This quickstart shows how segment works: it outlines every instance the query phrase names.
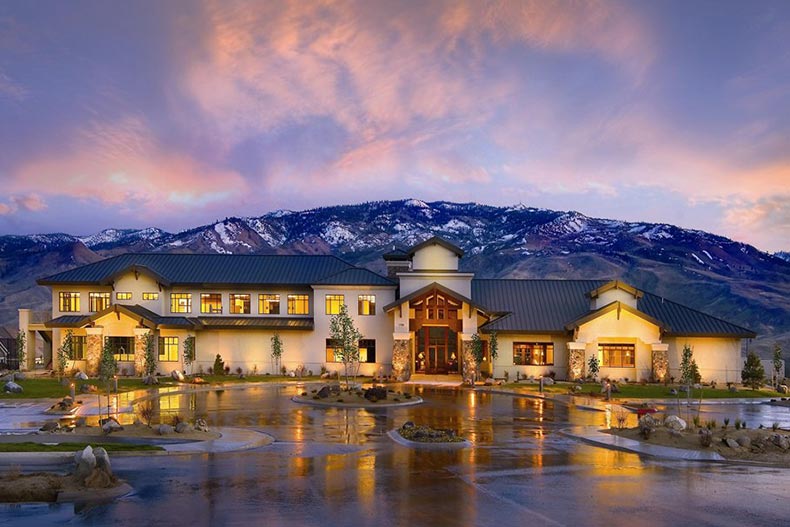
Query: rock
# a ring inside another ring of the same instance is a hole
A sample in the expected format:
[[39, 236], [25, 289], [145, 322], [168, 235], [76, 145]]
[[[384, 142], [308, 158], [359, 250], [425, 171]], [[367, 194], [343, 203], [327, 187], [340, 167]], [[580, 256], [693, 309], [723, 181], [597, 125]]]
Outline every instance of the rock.
[[555, 381], [550, 377], [543, 377], [543, 381], [544, 385], [551, 385], [555, 384]]
[[387, 389], [383, 387], [372, 387], [364, 390], [364, 398], [372, 402], [380, 400], [387, 400]]
[[671, 388], [669, 392], [670, 395], [673, 396], [677, 396], [678, 394], [678, 390], [674, 388]]
[[96, 459], [96, 468], [105, 472], [109, 475], [113, 475], [112, 474], [111, 466], [109, 456], [106, 450], [102, 447], [98, 447], [92, 451]]
[[341, 390], [340, 385], [341, 384], [337, 383], [329, 386], [330, 392], [331, 394], [336, 395], [340, 394]]
[[295, 371], [291, 371], [288, 373], [288, 377], [294, 378], [296, 377], [296, 373]]
[[751, 440], [749, 436], [748, 435], [742, 434], [736, 438], [737, 443], [742, 447], [746, 448], [750, 448], [751, 446]]
[[664, 422], [664, 426], [673, 430], [682, 431], [687, 428], [687, 424], [684, 420], [679, 417], [674, 415], [671, 415], [666, 418]]
[[175, 430], [174, 430], [173, 426], [166, 424], [160, 424], [157, 429], [157, 433], [160, 435], [168, 435], [174, 433]]
[[51, 432], [61, 429], [60, 424], [56, 421], [48, 421], [38, 430], [45, 432]]
[[195, 421], [195, 423], [194, 427], [196, 431], [206, 432], [210, 431], [205, 420], [201, 418], [200, 418]]
[[88, 380], [88, 375], [83, 372], [79, 371], [81, 372], [77, 372], [74, 377], [77, 380], [84, 380], [82, 381]]
[[[706, 448], [712, 446], [712, 434], [711, 430], [707, 429], [699, 429], [699, 437], [700, 445]], [[674, 432], [677, 433], [679, 432]]]
[[611, 393], [620, 393], [620, 390], [618, 385], [613, 383], [611, 386]]
[[776, 446], [785, 451], [790, 449], [790, 439], [788, 436], [784, 436], [779, 434], [774, 434], [771, 438], [771, 442]]
[[203, 384], [207, 382], [201, 377], [197, 376], [195, 377], [193, 377], [191, 381], [194, 384]]
[[80, 388], [80, 393], [95, 393], [98, 391], [97, 390], [96, 386], [89, 384], [82, 384]]
[[175, 427], [175, 432], [178, 433], [183, 433], [190, 432], [193, 428], [186, 422], [182, 422], [184, 421], [178, 423]]
[[117, 431], [123, 430], [123, 428], [116, 420], [112, 419], [106, 419], [101, 426], [102, 430], [105, 434], [110, 434]]
[[153, 375], [148, 375], [150, 376], [146, 376], [143, 380], [143, 383], [147, 385], [154, 385], [159, 384], [158, 379]]
[[581, 392], [583, 389], [581, 385], [577, 384], [573, 386], [573, 391], [576, 392]]
[[679, 392], [684, 393], [688, 393], [689, 391], [689, 387], [686, 385], [681, 385], [678, 389]]
[[778, 392], [782, 394], [785, 394], [790, 393], [790, 388], [788, 388], [788, 386], [784, 384], [780, 384], [777, 389]]
[[493, 386], [494, 384], [494, 379], [489, 377], [484, 380], [484, 385], [487, 386]]
[[648, 427], [655, 428], [660, 425], [660, 422], [654, 417], [650, 414], [646, 414], [639, 418], [638, 423], [640, 428], [644, 427]]
[[733, 386], [735, 385], [731, 385], [728, 387], [728, 391], [731, 393], [737, 393], [737, 387]]
[[178, 370], [173, 370], [171, 373], [171, 378], [175, 380], [180, 382], [184, 382], [185, 378], [182, 372]]
[[408, 421], [404, 423], [402, 427], [403, 429], [407, 429], [414, 428], [415, 426], [414, 422], [410, 421]]
[[694, 389], [698, 390], [702, 388], [702, 385], [699, 383], [695, 383], [693, 386]]
[[327, 385], [323, 385], [318, 391], [316, 395], [320, 398], [323, 399], [329, 397], [331, 391], [329, 386]]
[[724, 441], [727, 446], [735, 450], [739, 450], [740, 446], [738, 442], [734, 439], [730, 438], [725, 438]]
[[75, 471], [75, 476], [82, 481], [91, 474], [96, 466], [96, 458], [90, 445], [87, 445], [84, 449], [75, 453], [75, 462], [76, 466]]
[[10, 380], [18, 381], [22, 381], [27, 379], [26, 374], [23, 372], [18, 372], [20, 371], [13, 373], [13, 379]]
[[18, 384], [12, 381], [8, 381], [5, 385], [4, 388], [4, 392], [11, 393], [22, 393], [23, 391], [23, 387]]

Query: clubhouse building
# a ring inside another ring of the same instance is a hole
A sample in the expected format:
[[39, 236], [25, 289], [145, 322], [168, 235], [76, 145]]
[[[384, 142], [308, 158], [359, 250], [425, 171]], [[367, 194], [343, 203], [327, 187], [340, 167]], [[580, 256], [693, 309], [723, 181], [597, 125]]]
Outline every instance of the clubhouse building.
[[[480, 370], [499, 377], [555, 375], [559, 379], [583, 378], [590, 357], [598, 356], [601, 376], [634, 381], [677, 377], [683, 346], [690, 345], [704, 381], [741, 382], [741, 340], [755, 337], [754, 332], [616, 280], [475, 279], [474, 274], [458, 270], [463, 250], [437, 236], [408, 249], [385, 253], [388, 277], [354, 266], [334, 256], [312, 255], [124, 254], [53, 275], [37, 282], [52, 289], [52, 312], [42, 316], [20, 308], [19, 329], [27, 334], [29, 343], [40, 337], [45, 345], [44, 364], [49, 363], [69, 330], [73, 336], [75, 367], [95, 375], [102, 348], [108, 338], [122, 374], [138, 375], [142, 372], [145, 336], [155, 335], [159, 373], [186, 369], [183, 361], [185, 342], [194, 347], [196, 359], [191, 368], [195, 373], [211, 368], [218, 353], [231, 371], [274, 373], [270, 338], [278, 333], [283, 343], [282, 366], [289, 370], [343, 370], [329, 333], [330, 319], [344, 303], [360, 332], [360, 373], [364, 375], [391, 375], [405, 380], [416, 374], [461, 375], [468, 379], [476, 365], [471, 349], [475, 334], [482, 339], [485, 356]], [[492, 362], [488, 344], [493, 333], [497, 334], [498, 352]], [[33, 353], [28, 353], [28, 368], [33, 368]]]

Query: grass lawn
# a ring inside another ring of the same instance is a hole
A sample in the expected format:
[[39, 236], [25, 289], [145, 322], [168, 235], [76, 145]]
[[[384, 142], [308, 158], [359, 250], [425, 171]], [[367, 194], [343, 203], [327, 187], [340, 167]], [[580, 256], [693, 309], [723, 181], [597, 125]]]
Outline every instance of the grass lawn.
[[[61, 398], [69, 394], [69, 388], [62, 386], [57, 378], [30, 378], [25, 380], [15, 381], [23, 388], [23, 392], [18, 394], [4, 393], [0, 393], [0, 400], [9, 399]], [[119, 378], [118, 382], [119, 386], [119, 392], [125, 392], [140, 389], [151, 388], [144, 384], [140, 378]], [[89, 394], [80, 394], [80, 386], [85, 383], [97, 386], [102, 393], [106, 390], [106, 385], [97, 379], [90, 379], [86, 381], [74, 380], [77, 397], [91, 395]], [[160, 377], [160, 386], [167, 386], [176, 383], [168, 377]]]
[[75, 452], [78, 450], [82, 450], [89, 444], [94, 448], [102, 447], [108, 452], [137, 451], [160, 451], [165, 450], [161, 447], [156, 445], [142, 444], [111, 443], [64, 442], [54, 445], [48, 445], [40, 443], [30, 442], [26, 442], [4, 443], [0, 442], [0, 452]]
[[[669, 394], [671, 386], [666, 386], [662, 384], [650, 384], [646, 385], [634, 384], [619, 384], [620, 393], [612, 393], [612, 399], [673, 399], [677, 397]], [[721, 389], [715, 389], [704, 387], [700, 390], [692, 389], [691, 400], [699, 400], [701, 390], [703, 399], [752, 398], [760, 398], [781, 397], [781, 394], [770, 389], [754, 390], [747, 388], [740, 388], [734, 394], [725, 388]], [[560, 383], [543, 387], [545, 393], [567, 394], [574, 383]], [[503, 386], [510, 388], [518, 388], [522, 391], [539, 393], [539, 384], [510, 383]], [[586, 383], [581, 385], [583, 395], [593, 394], [600, 395], [600, 383]], [[685, 400], [686, 395], [681, 393], [680, 398]]]
[[246, 376], [242, 379], [237, 374], [219, 375], [203, 375], [195, 374], [208, 383], [247, 383], [270, 382], [303, 381], [301, 382], [314, 382], [320, 380], [319, 376], [305, 376], [301, 378], [296, 378], [287, 376], [275, 375], [254, 375]]

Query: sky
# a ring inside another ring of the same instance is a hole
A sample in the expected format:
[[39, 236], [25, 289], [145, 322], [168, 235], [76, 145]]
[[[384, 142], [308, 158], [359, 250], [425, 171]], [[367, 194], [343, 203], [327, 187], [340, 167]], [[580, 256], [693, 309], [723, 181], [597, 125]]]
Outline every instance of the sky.
[[270, 211], [403, 198], [543, 207], [614, 219], [670, 223], [724, 235], [769, 251], [790, 250], [790, 1], [568, 1], [291, 1], [175, 0], [97, 1], [13, 0], [0, 3], [0, 234], [63, 232], [88, 235], [105, 228], [159, 227], [172, 232], [231, 216], [258, 216]]

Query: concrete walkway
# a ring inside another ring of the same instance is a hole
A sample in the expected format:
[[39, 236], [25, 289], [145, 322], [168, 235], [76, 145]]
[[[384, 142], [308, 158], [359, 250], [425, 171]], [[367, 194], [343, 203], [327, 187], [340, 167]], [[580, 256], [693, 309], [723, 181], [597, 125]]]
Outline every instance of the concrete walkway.
[[560, 434], [600, 447], [646, 455], [664, 459], [695, 461], [726, 461], [726, 459], [716, 452], [682, 449], [646, 443], [602, 432], [596, 427], [573, 427], [561, 430]]

